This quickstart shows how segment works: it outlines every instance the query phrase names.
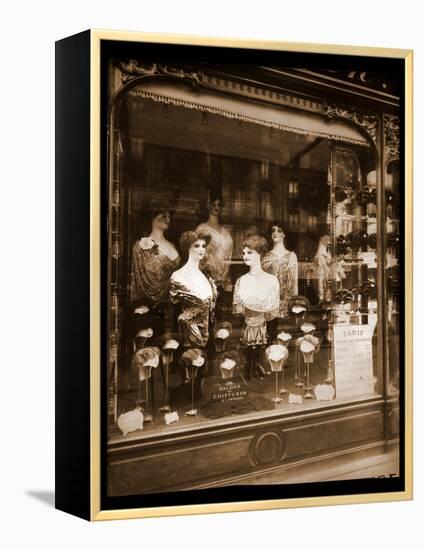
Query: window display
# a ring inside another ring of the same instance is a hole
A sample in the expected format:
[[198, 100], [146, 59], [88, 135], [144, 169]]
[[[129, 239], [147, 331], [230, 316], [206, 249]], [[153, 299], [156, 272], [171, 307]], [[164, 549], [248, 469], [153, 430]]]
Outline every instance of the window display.
[[[269, 127], [169, 103], [136, 87], [125, 96], [125, 121], [121, 127], [119, 156], [124, 155], [126, 168], [119, 176], [127, 197], [126, 223], [116, 218], [114, 225], [124, 228], [120, 233], [122, 252], [116, 283], [122, 311], [130, 311], [127, 318], [121, 316], [118, 339], [125, 344], [127, 325], [133, 344], [120, 346], [116, 383], [118, 396], [111, 433], [119, 416], [136, 408], [144, 413], [144, 430], [171, 430], [194, 420], [200, 422], [229, 412], [216, 409], [217, 404], [232, 403], [230, 415], [252, 412], [251, 396], [260, 396], [259, 410], [305, 406], [329, 398], [333, 400], [377, 394], [380, 382], [377, 334], [377, 266], [376, 259], [377, 211], [368, 207], [375, 202], [375, 158], [368, 143], [357, 135], [339, 140], [316, 137], [311, 128], [310, 133], [284, 129], [272, 130], [274, 145], [269, 146]], [[125, 376], [125, 364], [142, 364], [143, 350], [158, 350], [160, 367], [144, 362], [136, 381], [130, 372]], [[222, 146], [220, 136], [226, 132], [236, 132], [239, 139]], [[204, 140], [192, 141], [190, 128], [199, 123]], [[167, 425], [164, 413], [178, 411], [178, 419]], [[162, 130], [156, 135], [152, 122]], [[255, 145], [247, 147], [254, 135]]]
[[[310, 99], [298, 104], [295, 94], [277, 97], [257, 85], [258, 100], [247, 87], [230, 93], [206, 71], [202, 76], [208, 84], [197, 89], [184, 80], [137, 78], [121, 93], [111, 134], [112, 174], [110, 217], [112, 255], [109, 260], [109, 442], [112, 447], [128, 441], [176, 441], [180, 434], [227, 433], [228, 426], [260, 426], [277, 419], [294, 419], [301, 414], [325, 414], [362, 403], [378, 403], [386, 394], [385, 363], [397, 364], [398, 321], [395, 289], [398, 233], [396, 222], [398, 174], [394, 161], [387, 165], [386, 185], [380, 179], [373, 118], [363, 119], [362, 127], [350, 121], [348, 112]], [[143, 414], [138, 429], [127, 431], [126, 415], [134, 410]], [[389, 389], [393, 396], [399, 374], [391, 367]], [[386, 328], [384, 296], [385, 274], [389, 283]], [[387, 272], [378, 260], [380, 251], [385, 250]], [[392, 335], [386, 350], [387, 334]]]

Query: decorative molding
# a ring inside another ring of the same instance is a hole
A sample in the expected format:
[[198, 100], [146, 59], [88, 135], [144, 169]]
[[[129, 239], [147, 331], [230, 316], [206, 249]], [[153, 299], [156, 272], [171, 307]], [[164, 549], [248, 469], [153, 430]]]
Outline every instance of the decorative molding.
[[129, 60], [116, 60], [115, 63], [121, 74], [121, 81], [123, 85], [130, 81], [141, 76], [169, 76], [187, 81], [196, 86], [201, 83], [200, 79], [199, 72], [187, 67], [186, 68], [176, 67], [155, 63], [144, 63], [138, 60], [131, 59]]
[[286, 452], [287, 444], [285, 434], [281, 431], [269, 431], [261, 434], [254, 438], [250, 446], [250, 459], [253, 464], [257, 466], [266, 466], [280, 462], [283, 458]]
[[258, 86], [247, 81], [241, 82], [204, 73], [200, 73], [200, 78], [203, 85], [209, 89], [223, 90], [228, 93], [232, 93], [246, 98], [263, 100], [274, 105], [286, 106], [297, 109], [304, 110], [321, 114], [323, 111], [323, 103], [283, 92], [280, 89]]
[[375, 115], [360, 113], [351, 108], [333, 104], [326, 104], [324, 108], [324, 113], [328, 119], [333, 119], [335, 118], [347, 120], [359, 125], [368, 135], [372, 140], [376, 147], [377, 145], [378, 120]]
[[394, 115], [384, 114], [383, 117], [383, 125], [385, 148], [384, 155], [384, 159], [387, 166], [391, 161], [399, 159], [400, 135], [399, 117]]
[[293, 108], [321, 114], [323, 112], [324, 106], [322, 102], [296, 96], [296, 95], [283, 92], [280, 89], [256, 85], [249, 81], [241, 82], [207, 73], [190, 67], [181, 67], [152, 63], [144, 63], [138, 60], [131, 59], [129, 60], [115, 60], [115, 65], [120, 72], [120, 83], [123, 85], [140, 76], [167, 76], [172, 77], [189, 82], [194, 86], [201, 85], [208, 89], [222, 91], [247, 98], [258, 100], [263, 100], [274, 105], [287, 106]]
[[[207, 73], [194, 67], [188, 66], [181, 67], [155, 63], [144, 63], [135, 59], [115, 60], [115, 66], [119, 72], [120, 85], [124, 85], [131, 81], [140, 77], [154, 77], [167, 76], [190, 84], [194, 87], [201, 86], [209, 90], [217, 90], [245, 98], [264, 101], [269, 104], [326, 115], [328, 119], [335, 118], [347, 120], [359, 125], [371, 139], [377, 146], [378, 119], [375, 115], [358, 112], [351, 108], [317, 101], [287, 93], [279, 89], [265, 86], [259, 86], [255, 83], [247, 81], [238, 81]], [[291, 128], [265, 121], [253, 119], [247, 116], [243, 117], [217, 108], [195, 104], [138, 90], [130, 92], [138, 95], [148, 97], [156, 101], [184, 107], [238, 119], [296, 133], [311, 133], [300, 128]], [[364, 144], [358, 140], [347, 139], [339, 136], [334, 136], [329, 132], [314, 134], [323, 138], [334, 139], [351, 143]]]

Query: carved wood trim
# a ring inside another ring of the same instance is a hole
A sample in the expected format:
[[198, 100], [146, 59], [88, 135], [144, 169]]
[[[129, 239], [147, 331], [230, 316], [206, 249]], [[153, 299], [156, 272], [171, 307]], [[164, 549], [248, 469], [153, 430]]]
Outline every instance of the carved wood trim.
[[385, 164], [387, 165], [394, 160], [399, 160], [400, 154], [400, 124], [398, 116], [387, 114], [383, 114], [383, 126], [385, 147], [384, 150], [384, 156]]
[[377, 137], [379, 124], [377, 116], [369, 113], [362, 113], [357, 111], [353, 108], [334, 104], [326, 104], [324, 108], [324, 113], [328, 119], [332, 119], [336, 118], [351, 122], [359, 126], [365, 131], [372, 141], [377, 149], [378, 149]]

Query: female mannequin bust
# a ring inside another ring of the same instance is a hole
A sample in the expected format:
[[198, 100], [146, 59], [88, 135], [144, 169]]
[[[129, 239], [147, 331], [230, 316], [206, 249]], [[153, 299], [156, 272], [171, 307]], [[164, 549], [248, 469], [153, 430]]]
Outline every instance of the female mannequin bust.
[[233, 240], [228, 230], [221, 224], [220, 219], [223, 205], [220, 196], [211, 196], [208, 205], [209, 216], [207, 222], [200, 224], [196, 229], [196, 231], [209, 236], [210, 241], [207, 247], [207, 251], [204, 263], [204, 270], [208, 272], [218, 286], [224, 286], [227, 279], [233, 248]]
[[[318, 277], [318, 293], [320, 301], [328, 301], [332, 298], [329, 295], [329, 281], [333, 280], [336, 286], [338, 282], [345, 278], [345, 273], [343, 268], [339, 261], [332, 259], [332, 255], [328, 248], [331, 241], [330, 235], [325, 234], [320, 238], [315, 257], [315, 261], [317, 265]], [[335, 287], [331, 290], [336, 291]]]
[[173, 273], [170, 280], [170, 298], [173, 303], [181, 303], [182, 311], [178, 318], [179, 329], [184, 347], [189, 348], [204, 348], [207, 344], [209, 336], [209, 318], [214, 309], [216, 298], [216, 288], [213, 281], [200, 270], [200, 261], [204, 258], [209, 240], [209, 236], [193, 231], [187, 231], [180, 237], [180, 245], [183, 257], [187, 258], [186, 263], [178, 270]]
[[243, 258], [245, 263], [249, 268], [249, 272], [238, 279], [235, 286], [233, 301], [233, 312], [244, 315], [245, 325], [242, 341], [245, 345], [250, 346], [264, 345], [267, 341], [266, 322], [276, 318], [279, 312], [279, 303], [280, 289], [277, 277], [264, 271], [261, 264], [261, 257], [267, 250], [267, 243], [266, 239], [257, 235], [252, 235], [243, 242]]
[[280, 224], [276, 222], [270, 226], [273, 249], [265, 255], [262, 262], [263, 269], [269, 273], [273, 274], [278, 278], [280, 289], [280, 304], [278, 317], [286, 317], [288, 313], [288, 303], [291, 297], [298, 294], [298, 264], [297, 257], [295, 253], [286, 249], [284, 241], [285, 239], [285, 234]]
[[149, 234], [136, 242], [133, 248], [130, 291], [131, 301], [136, 302], [144, 302], [156, 306], [168, 300], [171, 274], [180, 266], [180, 257], [174, 245], [166, 239], [164, 234], [170, 226], [170, 212], [163, 210], [157, 210], [150, 213], [151, 227]]

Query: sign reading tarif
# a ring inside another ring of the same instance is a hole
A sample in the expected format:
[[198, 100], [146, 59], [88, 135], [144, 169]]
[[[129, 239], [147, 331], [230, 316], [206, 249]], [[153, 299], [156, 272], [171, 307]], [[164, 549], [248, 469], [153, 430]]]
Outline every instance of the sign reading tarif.
[[335, 375], [336, 397], [342, 398], [372, 394], [374, 390], [372, 338], [374, 330], [374, 323], [369, 325], [350, 325], [334, 326], [334, 357]]

